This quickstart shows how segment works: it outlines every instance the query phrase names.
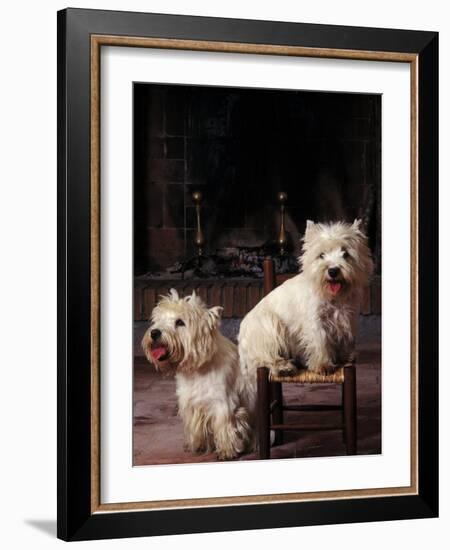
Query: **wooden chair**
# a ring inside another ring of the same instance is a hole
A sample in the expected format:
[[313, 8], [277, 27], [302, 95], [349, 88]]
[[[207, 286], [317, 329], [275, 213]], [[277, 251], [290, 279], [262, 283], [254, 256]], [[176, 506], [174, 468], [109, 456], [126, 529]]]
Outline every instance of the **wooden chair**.
[[[275, 430], [275, 445], [283, 444], [283, 432], [287, 430], [294, 431], [315, 431], [342, 430], [347, 454], [352, 455], [357, 454], [356, 397], [356, 380], [355, 365], [351, 363], [338, 368], [332, 374], [324, 375], [305, 370], [292, 377], [271, 377], [267, 367], [261, 367], [257, 369], [257, 405], [259, 449], [259, 459], [270, 459], [270, 431]], [[282, 383], [297, 384], [339, 384], [342, 389], [340, 403], [335, 405], [318, 404], [314, 405], [284, 405], [283, 400]], [[284, 423], [284, 411], [293, 411], [297, 412], [310, 411], [341, 411], [341, 421], [333, 424], [320, 424]], [[273, 259], [267, 257], [264, 261], [264, 294], [268, 293], [275, 288], [276, 282]]]

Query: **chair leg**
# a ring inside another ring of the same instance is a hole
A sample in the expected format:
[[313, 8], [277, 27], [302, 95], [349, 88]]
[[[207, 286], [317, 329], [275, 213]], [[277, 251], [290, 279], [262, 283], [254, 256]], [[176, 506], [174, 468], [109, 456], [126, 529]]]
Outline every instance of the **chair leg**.
[[343, 383], [341, 386], [341, 409], [342, 429], [342, 440], [345, 446], [346, 442], [346, 424], [344, 411], [345, 411], [344, 405], [345, 397], [344, 399], [345, 391], [345, 387]]
[[347, 453], [349, 455], [357, 454], [357, 428], [356, 379], [356, 373], [354, 365], [345, 367], [343, 389], [343, 403], [344, 425], [344, 434]]
[[259, 367], [257, 370], [257, 410], [259, 454], [259, 459], [266, 459], [270, 458], [270, 414], [269, 391], [269, 369], [266, 367]]
[[[283, 405], [282, 384], [279, 382], [273, 382], [270, 384], [271, 394], [271, 400], [276, 402], [272, 411], [272, 424], [283, 424]], [[283, 444], [283, 433], [280, 429], [275, 432], [275, 437], [274, 444], [279, 445]]]

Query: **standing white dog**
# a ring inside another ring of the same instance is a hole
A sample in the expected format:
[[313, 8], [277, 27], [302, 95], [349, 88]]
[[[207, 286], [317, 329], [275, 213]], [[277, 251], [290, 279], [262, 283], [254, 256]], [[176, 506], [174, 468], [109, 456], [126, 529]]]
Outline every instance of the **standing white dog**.
[[142, 346], [147, 358], [158, 370], [172, 368], [176, 370], [176, 376], [179, 413], [184, 423], [185, 439], [188, 449], [193, 452], [207, 452], [216, 451], [219, 459], [232, 459], [244, 451], [251, 439], [251, 433], [247, 405], [248, 400], [245, 385], [245, 379], [241, 374], [237, 347], [219, 331], [222, 307], [207, 308], [195, 292], [190, 296], [181, 299], [175, 289], [171, 289], [170, 294], [162, 298], [153, 311], [150, 326], [143, 337]]
[[268, 367], [273, 375], [292, 376], [298, 372], [297, 362], [316, 372], [326, 373], [335, 366], [352, 360], [354, 351], [354, 341], [362, 289], [367, 284], [373, 268], [366, 237], [360, 229], [360, 219], [351, 224], [343, 223], [321, 224], [308, 221], [303, 241], [302, 255], [299, 259], [303, 271], [273, 290], [248, 313], [241, 323], [239, 335], [239, 353], [243, 372], [254, 378], [257, 368], [263, 366]]

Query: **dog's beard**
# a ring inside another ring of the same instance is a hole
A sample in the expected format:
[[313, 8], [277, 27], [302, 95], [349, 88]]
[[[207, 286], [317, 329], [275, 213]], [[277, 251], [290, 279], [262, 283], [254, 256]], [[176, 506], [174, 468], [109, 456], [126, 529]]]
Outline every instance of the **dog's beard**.
[[146, 352], [147, 360], [153, 365], [156, 370], [167, 375], [174, 374], [176, 371], [178, 366], [178, 362], [175, 362], [173, 356], [167, 348], [160, 344], [159, 344], [153, 349], [149, 348]]
[[325, 299], [335, 300], [338, 299], [343, 299], [350, 292], [354, 285], [354, 281], [350, 277], [343, 273], [341, 273], [337, 278], [330, 278], [325, 270], [318, 282], [319, 291]]
[[182, 371], [186, 372], [196, 370], [200, 368], [209, 361], [216, 351], [217, 329], [204, 324], [193, 328], [188, 326], [182, 331], [170, 331], [164, 330], [161, 335], [155, 341], [151, 337], [151, 329], [147, 331], [142, 341], [142, 347], [149, 362], [159, 371], [163, 370], [180, 372]]
[[149, 353], [154, 361], [162, 363], [168, 359], [170, 355], [169, 351], [166, 345], [159, 343], [152, 343], [149, 350]]
[[345, 295], [347, 291], [351, 288], [352, 284], [351, 280], [341, 275], [335, 278], [331, 278], [325, 273], [322, 278], [322, 285], [324, 290], [326, 294], [332, 298], [336, 298]]
[[334, 280], [330, 280], [326, 282], [327, 289], [333, 297], [336, 297], [341, 292], [343, 288], [343, 283], [340, 281]]
[[180, 342], [171, 342], [170, 338], [164, 337], [154, 341], [149, 337], [144, 337], [143, 348], [146, 356], [148, 360], [158, 371], [169, 370], [176, 367], [180, 361], [183, 354], [183, 350]]

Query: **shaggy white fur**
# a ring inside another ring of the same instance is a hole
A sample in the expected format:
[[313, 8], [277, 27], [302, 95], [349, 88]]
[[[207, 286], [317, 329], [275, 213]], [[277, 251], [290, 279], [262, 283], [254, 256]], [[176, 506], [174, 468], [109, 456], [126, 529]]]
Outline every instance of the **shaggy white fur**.
[[303, 271], [273, 290], [254, 307], [242, 321], [238, 339], [241, 365], [244, 375], [248, 375], [255, 385], [256, 368], [263, 366], [268, 367], [273, 375], [295, 375], [298, 369], [295, 363], [299, 363], [314, 371], [325, 373], [337, 366], [353, 359], [354, 341], [362, 289], [367, 284], [373, 268], [367, 241], [360, 228], [360, 219], [351, 224], [343, 223], [318, 224], [308, 221], [303, 241], [302, 254], [299, 259]]
[[176, 373], [177, 390], [179, 412], [184, 424], [185, 440], [187, 448], [193, 452], [207, 452], [216, 451], [219, 459], [231, 459], [243, 452], [251, 441], [251, 431], [248, 412], [248, 396], [246, 388], [245, 377], [241, 375], [237, 347], [220, 333], [219, 329], [222, 307], [207, 308], [196, 293], [181, 299], [175, 289], [171, 289], [170, 294], [162, 298], [153, 311], [150, 326], [143, 337], [142, 346], [147, 358], [158, 370], [173, 369]]

